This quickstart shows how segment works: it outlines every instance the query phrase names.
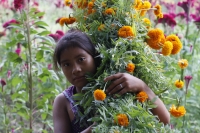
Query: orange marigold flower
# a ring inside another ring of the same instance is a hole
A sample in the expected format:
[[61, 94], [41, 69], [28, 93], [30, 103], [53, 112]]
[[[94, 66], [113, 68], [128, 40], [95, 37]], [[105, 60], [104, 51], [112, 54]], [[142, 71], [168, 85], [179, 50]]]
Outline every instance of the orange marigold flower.
[[88, 5], [88, 9], [92, 9], [94, 6], [94, 2], [89, 2]]
[[102, 23], [98, 28], [99, 31], [103, 31], [105, 27], [104, 23], [103, 25]]
[[186, 114], [186, 110], [185, 110], [184, 106], [181, 106], [177, 107], [174, 105], [171, 106], [169, 111], [171, 115], [178, 118], [179, 117], [181, 117], [185, 115]]
[[115, 15], [115, 12], [113, 8], [109, 8], [105, 10], [105, 14], [110, 15]]
[[173, 35], [170, 35], [166, 37], [166, 41], [170, 41], [173, 45], [172, 53], [170, 54], [176, 54], [181, 50], [182, 46], [182, 44], [180, 40], [176, 35], [172, 34]]
[[178, 62], [178, 64], [181, 69], [185, 69], [188, 65], [188, 61], [185, 59], [180, 59]]
[[154, 49], [159, 50], [165, 42], [165, 37], [163, 31], [157, 28], [155, 29], [153, 29], [149, 30], [147, 35], [150, 37], [146, 39], [147, 43], [150, 47]]
[[173, 44], [169, 41], [166, 41], [163, 46], [162, 48], [162, 52], [161, 53], [165, 56], [166, 56], [170, 55], [173, 48]]
[[181, 89], [182, 87], [183, 89], [184, 83], [182, 80], [176, 80], [174, 84], [175, 84], [176, 87]]
[[129, 123], [128, 118], [126, 114], [118, 114], [117, 117], [118, 124], [121, 126], [128, 126]]
[[131, 73], [133, 72], [135, 68], [135, 64], [131, 63], [128, 63], [126, 68], [126, 72], [127, 71]]
[[145, 102], [148, 98], [148, 96], [146, 92], [142, 91], [140, 92], [136, 95], [136, 98], [141, 102]]
[[71, 4], [71, 0], [65, 0], [65, 4], [66, 6], [70, 6]]
[[120, 28], [118, 32], [119, 37], [125, 38], [129, 37], [133, 37], [134, 35], [133, 30], [131, 26], [124, 26]]
[[161, 11], [161, 6], [158, 4], [153, 7], [157, 9], [155, 11], [154, 9], [154, 14], [159, 18], [163, 18], [162, 9]]
[[106, 95], [104, 91], [99, 89], [98, 89], [94, 91], [94, 96], [95, 100], [103, 101], [106, 97]]
[[60, 17], [59, 23], [62, 27], [65, 23], [67, 19], [66, 17], [62, 17], [61, 19]]

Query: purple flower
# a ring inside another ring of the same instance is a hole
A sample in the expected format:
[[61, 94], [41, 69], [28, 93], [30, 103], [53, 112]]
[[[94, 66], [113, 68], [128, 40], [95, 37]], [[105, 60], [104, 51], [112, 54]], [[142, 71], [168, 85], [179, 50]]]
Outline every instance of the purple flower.
[[188, 75], [184, 77], [184, 79], [186, 82], [186, 95], [187, 93], [188, 88], [191, 78], [192, 80], [192, 76]]
[[185, 2], [178, 2], [178, 4], [177, 5], [181, 7], [182, 7], [186, 14], [190, 13], [189, 12], [189, 2], [187, 1], [183, 1]]
[[7, 28], [9, 25], [14, 24], [19, 24], [19, 22], [17, 20], [13, 19], [9, 21], [8, 21], [3, 24], [3, 28]]

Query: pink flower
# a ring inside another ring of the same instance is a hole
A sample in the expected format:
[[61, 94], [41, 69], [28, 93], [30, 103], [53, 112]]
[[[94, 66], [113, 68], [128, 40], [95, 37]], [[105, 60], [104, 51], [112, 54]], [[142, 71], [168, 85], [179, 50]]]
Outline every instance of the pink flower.
[[3, 28], [7, 28], [9, 25], [14, 24], [19, 24], [19, 22], [17, 20], [13, 19], [9, 21], [8, 21], [3, 24]]
[[24, 6], [24, 0], [14, 0], [14, 6], [16, 10], [20, 9], [19, 10], [23, 8]]
[[48, 64], [48, 70], [51, 70], [52, 68], [52, 64]]
[[7, 75], [8, 80], [9, 79], [11, 75], [11, 70], [8, 70]]
[[192, 76], [188, 75], [184, 77], [184, 79], [186, 82], [186, 95], [187, 93], [188, 88], [191, 78], [192, 80]]

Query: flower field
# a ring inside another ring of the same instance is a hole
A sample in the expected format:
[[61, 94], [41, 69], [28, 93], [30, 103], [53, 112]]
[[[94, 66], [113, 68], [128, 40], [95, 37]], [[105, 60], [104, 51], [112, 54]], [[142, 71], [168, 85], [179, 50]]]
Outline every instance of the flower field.
[[[200, 1], [196, 0], [169, 1], [163, 0], [123, 0], [75, 0], [75, 2], [68, 0], [33, 0], [29, 1], [21, 0], [0, 0], [0, 90], [0, 132], [5, 133], [53, 133], [53, 126], [52, 111], [54, 98], [66, 88], [71, 85], [66, 79], [61, 71], [55, 71], [53, 65], [53, 54], [56, 43], [66, 32], [70, 28], [75, 26], [90, 35], [93, 42], [97, 43], [97, 49], [101, 54], [102, 58], [102, 62], [97, 72], [94, 77], [88, 76], [89, 83], [84, 89], [89, 92], [85, 94], [76, 94], [74, 98], [78, 101], [77, 104], [86, 103], [83, 107], [86, 110], [83, 118], [95, 110], [98, 110], [96, 114], [103, 117], [94, 117], [89, 120], [98, 124], [92, 132], [107, 132], [111, 133], [126, 132], [153, 132], [196, 133], [200, 132], [200, 81], [200, 9]], [[107, 76], [117, 72], [125, 72], [142, 79], [157, 95], [165, 104], [171, 116], [170, 124], [164, 126], [156, 120], [148, 111], [155, 107], [151, 102], [146, 100], [148, 96], [145, 92], [141, 92], [136, 95], [132, 95], [128, 94], [118, 101], [104, 93], [107, 84], [100, 82]], [[125, 111], [134, 106], [134, 111]]]

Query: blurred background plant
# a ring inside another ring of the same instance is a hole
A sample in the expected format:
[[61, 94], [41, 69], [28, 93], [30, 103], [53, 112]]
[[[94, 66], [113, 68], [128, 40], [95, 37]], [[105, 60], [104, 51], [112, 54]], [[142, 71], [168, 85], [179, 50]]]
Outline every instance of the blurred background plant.
[[[39, 0], [33, 0], [28, 3], [19, 4], [13, 2], [23, 2], [23, 0], [0, 0], [0, 24], [2, 25], [0, 28], [0, 79], [1, 83], [0, 96], [0, 104], [2, 108], [0, 108], [0, 132], [8, 133], [9, 132], [53, 132], [52, 115], [52, 104], [55, 96], [68, 86], [62, 74], [57, 74], [53, 71], [52, 60], [52, 54], [54, 46], [57, 40], [64, 34], [68, 27], [63, 27], [58, 24], [60, 17], [67, 16], [73, 11], [69, 8], [65, 9], [64, 0], [51, 0], [47, 1]], [[200, 2], [197, 0], [171, 1], [149, 0], [152, 4], [152, 6], [159, 4], [162, 6], [163, 18], [159, 19], [154, 18], [150, 11], [149, 14], [153, 25], [162, 29], [166, 34], [173, 33], [180, 37], [183, 44], [183, 48], [180, 54], [174, 55], [174, 59], [188, 59], [188, 67], [184, 69], [180, 69], [177, 62], [174, 61], [172, 64], [165, 64], [165, 68], [167, 71], [169, 65], [173, 65], [178, 72], [171, 71], [165, 74], [170, 77], [173, 85], [177, 79], [184, 81], [185, 86], [179, 89], [174, 85], [173, 91], [166, 92], [168, 99], [165, 97], [165, 104], [169, 110], [173, 103], [178, 107], [178, 104], [183, 105], [186, 109], [186, 114], [182, 117], [178, 118], [171, 116], [171, 126], [178, 132], [199, 132], [200, 130], [199, 123], [200, 125], [200, 108], [199, 104], [200, 98], [200, 83], [198, 82], [200, 79], [200, 71], [199, 67], [200, 61], [200, 44], [199, 30], [200, 28]]]

